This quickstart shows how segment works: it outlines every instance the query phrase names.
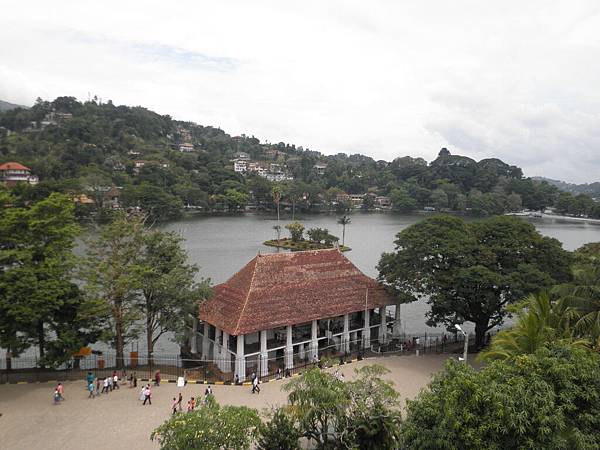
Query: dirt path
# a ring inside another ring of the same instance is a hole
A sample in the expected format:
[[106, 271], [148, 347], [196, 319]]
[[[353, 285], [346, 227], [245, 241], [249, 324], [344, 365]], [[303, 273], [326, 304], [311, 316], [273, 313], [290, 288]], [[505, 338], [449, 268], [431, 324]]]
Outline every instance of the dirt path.
[[[97, 449], [152, 449], [158, 446], [149, 439], [151, 431], [169, 417], [171, 400], [181, 391], [184, 399], [184, 407], [191, 396], [203, 395], [205, 385], [189, 385], [180, 389], [174, 384], [164, 384], [153, 390], [152, 406], [144, 406], [138, 401], [139, 389], [131, 389], [127, 386], [95, 399], [88, 399], [83, 380], [65, 383], [65, 401], [57, 405], [52, 405], [53, 384], [0, 385], [0, 450], [31, 450], [36, 449], [59, 450], [90, 448]], [[341, 370], [347, 379], [352, 377], [354, 367], [377, 363], [388, 367], [392, 372], [386, 377], [393, 381], [403, 398], [413, 398], [428, 382], [432, 374], [441, 369], [448, 355], [429, 355], [419, 357], [411, 356], [374, 358], [343, 366]], [[244, 405], [260, 409], [286, 403], [286, 394], [281, 389], [283, 380], [262, 384], [260, 395], [252, 395], [248, 386], [213, 386], [215, 397], [221, 404]]]

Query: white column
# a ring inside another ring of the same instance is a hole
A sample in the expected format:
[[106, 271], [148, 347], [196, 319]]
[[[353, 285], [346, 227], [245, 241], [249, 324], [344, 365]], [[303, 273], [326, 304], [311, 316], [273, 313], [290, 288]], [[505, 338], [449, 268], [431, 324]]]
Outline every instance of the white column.
[[387, 307], [383, 306], [379, 308], [380, 316], [379, 338], [379, 342], [381, 343], [385, 343], [387, 338], [387, 319], [386, 308]]
[[318, 356], [318, 327], [317, 320], [313, 320], [311, 326], [311, 339], [310, 362], [312, 363]]
[[260, 363], [261, 361], [260, 368], [260, 376], [268, 376], [268, 361], [267, 338], [267, 331], [263, 329], [260, 333]]
[[229, 350], [229, 334], [223, 330], [222, 337], [223, 335], [222, 354], [222, 371], [225, 373], [231, 373], [231, 358]]
[[190, 350], [192, 354], [196, 354], [197, 352], [198, 326], [198, 319], [194, 318], [192, 320], [192, 327], [190, 339]]
[[222, 371], [221, 350], [220, 339], [221, 335], [221, 331], [219, 328], [215, 327], [215, 337], [214, 341], [215, 341], [213, 353], [213, 359], [216, 363], [217, 367]]
[[207, 360], [209, 357], [210, 346], [209, 337], [209, 324], [206, 322], [204, 322], [203, 332], [202, 345], [202, 360]]
[[246, 366], [244, 344], [244, 335], [237, 335], [237, 346], [235, 368], [235, 373], [240, 381], [238, 382], [242, 382], [245, 380], [246, 372]]
[[400, 336], [401, 334], [401, 304], [396, 304], [395, 313], [395, 320], [393, 326], [393, 335], [396, 336]]
[[344, 325], [342, 337], [342, 351], [346, 353], [349, 353], [350, 349], [350, 345], [349, 318], [349, 314], [345, 314], [344, 317]]
[[285, 360], [285, 365], [286, 369], [293, 369], [293, 352], [292, 329], [292, 325], [287, 325], [286, 330], [286, 337]]
[[366, 350], [370, 348], [370, 310], [365, 310], [364, 324], [363, 335], [363, 341], [364, 349]]

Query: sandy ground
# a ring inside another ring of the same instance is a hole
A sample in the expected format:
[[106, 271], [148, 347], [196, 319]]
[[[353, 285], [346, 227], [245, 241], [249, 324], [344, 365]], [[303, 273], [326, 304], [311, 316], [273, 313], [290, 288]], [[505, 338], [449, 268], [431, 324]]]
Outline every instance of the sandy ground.
[[[127, 386], [95, 399], [89, 399], [83, 381], [65, 382], [65, 401], [55, 406], [52, 401], [53, 384], [0, 385], [0, 450], [62, 449], [154, 449], [159, 447], [149, 439], [151, 431], [169, 417], [172, 398], [182, 391], [184, 408], [191, 396], [203, 395], [205, 386], [192, 384], [179, 389], [174, 383], [164, 383], [153, 389], [152, 406], [143, 406], [139, 400], [139, 389], [131, 389]], [[411, 356], [372, 358], [340, 367], [347, 380], [352, 377], [353, 369], [362, 365], [378, 363], [392, 370], [386, 377], [392, 380], [403, 398], [413, 398], [429, 381], [432, 374], [441, 369], [448, 355], [428, 355], [419, 357]], [[285, 381], [274, 381], [261, 385], [261, 394], [252, 395], [248, 386], [213, 386], [215, 397], [221, 404], [244, 405], [260, 409], [286, 403], [286, 393], [280, 389]]]

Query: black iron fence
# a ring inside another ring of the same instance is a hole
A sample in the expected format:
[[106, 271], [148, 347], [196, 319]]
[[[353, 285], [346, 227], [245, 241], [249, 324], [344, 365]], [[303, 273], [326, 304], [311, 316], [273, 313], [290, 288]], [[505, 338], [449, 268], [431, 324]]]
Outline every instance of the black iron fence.
[[[131, 353], [118, 362], [115, 354], [105, 352], [71, 359], [56, 368], [42, 367], [37, 357], [23, 357], [8, 359], [0, 359], [0, 383], [39, 382], [51, 382], [84, 379], [90, 371], [96, 379], [111, 376], [116, 372], [120, 379], [144, 381], [155, 378], [157, 371], [163, 381], [176, 380], [181, 377], [189, 381], [233, 384], [240, 381], [236, 376], [236, 356], [231, 354], [212, 360], [205, 360], [191, 356], [154, 354], [151, 358], [146, 354]], [[463, 335], [441, 334], [404, 334], [393, 337], [388, 336], [384, 342], [372, 337], [368, 346], [362, 339], [345, 343], [333, 340], [320, 341], [317, 359], [309, 349], [295, 352], [289, 357], [283, 348], [275, 351], [269, 350], [269, 358], [262, 358], [257, 354], [246, 357], [245, 366], [245, 377], [247, 381], [254, 374], [264, 381], [275, 378], [295, 375], [317, 365], [321, 367], [336, 364], [343, 364], [352, 360], [372, 356], [440, 353], [458, 353], [462, 351], [464, 340]], [[293, 363], [291, 368], [287, 362], [290, 358]]]

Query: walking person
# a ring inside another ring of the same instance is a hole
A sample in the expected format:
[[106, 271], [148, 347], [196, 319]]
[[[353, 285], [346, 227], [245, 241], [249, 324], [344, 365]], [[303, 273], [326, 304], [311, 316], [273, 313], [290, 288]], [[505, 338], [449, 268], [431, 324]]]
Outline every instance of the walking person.
[[136, 372], [134, 372], [133, 377], [133, 387], [136, 388], [137, 388], [137, 384], [138, 380], [137, 377]]
[[96, 396], [98, 396], [100, 395], [100, 391], [101, 381], [99, 377], [97, 377], [96, 380]]
[[151, 405], [151, 396], [152, 394], [150, 385], [148, 384], [146, 387], [144, 400], [143, 405], [145, 405], [148, 400], [149, 405]]
[[182, 401], [183, 399], [181, 391], [179, 394], [177, 403], [179, 412], [183, 411], [182, 410]]
[[255, 377], [252, 383], [252, 393], [256, 393], [260, 394], [259, 379], [258, 377]]
[[94, 385], [93, 381], [90, 381], [88, 384], [88, 389], [89, 393], [88, 398], [93, 398], [95, 397], [94, 392]]
[[158, 369], [155, 374], [154, 380], [155, 384], [155, 386], [160, 386], [161, 376], [160, 372]]
[[56, 387], [53, 393], [53, 397], [54, 405], [55, 405], [59, 404], [60, 400], [60, 395], [57, 390]]
[[146, 388], [147, 387], [143, 386], [140, 392], [139, 400], [142, 401], [145, 399], [146, 389]]
[[118, 385], [119, 380], [118, 376], [115, 370], [113, 377], [113, 389], [120, 389], [119, 384]]
[[191, 412], [193, 410], [192, 403], [193, 398], [187, 402], [187, 412]]
[[111, 392], [113, 389], [113, 380], [112, 376], [109, 376], [107, 377], [108, 381], [108, 387]]
[[179, 403], [178, 399], [174, 397], [173, 399], [172, 406], [172, 415], [175, 415], [177, 412], [177, 407]]
[[64, 390], [63, 385], [59, 382], [56, 389], [58, 393], [59, 397], [59, 400], [65, 400], [64, 394]]
[[109, 388], [108, 377], [106, 377], [103, 382], [103, 387], [101, 392], [104, 393], [108, 394], [109, 390]]
[[191, 397], [190, 401], [190, 405], [192, 412], [195, 408], [196, 404], [196, 399], [195, 401], [194, 397]]

